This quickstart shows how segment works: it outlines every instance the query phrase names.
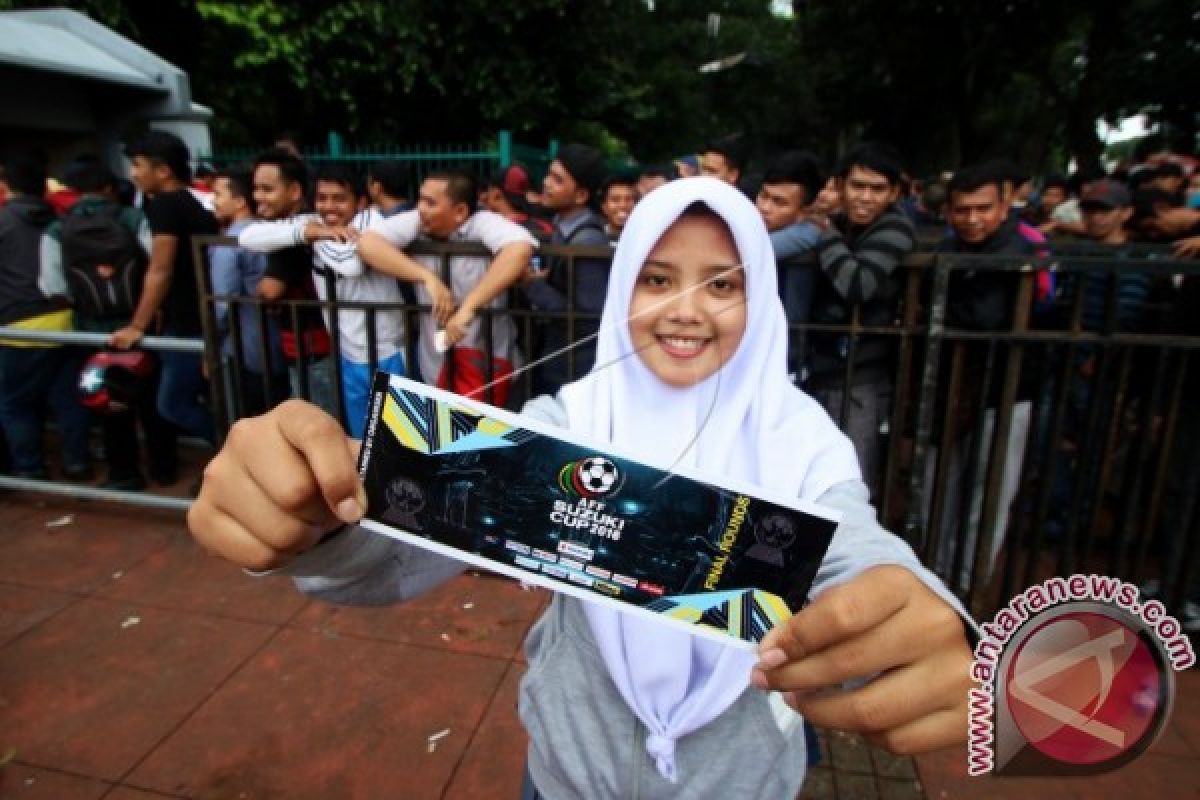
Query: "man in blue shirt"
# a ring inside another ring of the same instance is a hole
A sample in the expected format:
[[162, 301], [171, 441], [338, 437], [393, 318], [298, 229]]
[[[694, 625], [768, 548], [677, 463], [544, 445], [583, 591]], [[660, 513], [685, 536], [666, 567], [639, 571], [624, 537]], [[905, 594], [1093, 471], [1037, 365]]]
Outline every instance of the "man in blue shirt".
[[[808, 209], [825, 182], [816, 159], [812, 154], [801, 151], [786, 151], [775, 156], [767, 167], [756, 203], [770, 236], [779, 274], [778, 286], [790, 326], [809, 320], [815, 271], [812, 260], [808, 257], [817, 244], [821, 231], [808, 217]], [[789, 367], [798, 372], [803, 358], [802, 334], [792, 331], [789, 353]]]
[[[235, 416], [256, 416], [266, 412], [287, 398], [290, 394], [285, 361], [280, 347], [276, 320], [255, 303], [216, 303], [217, 325], [224, 357], [232, 360], [238, 379], [236, 385], [239, 391], [232, 407]], [[256, 298], [255, 291], [267, 268], [267, 255], [234, 246], [214, 246], [209, 249], [209, 265], [214, 296]], [[226, 236], [236, 238], [255, 218], [251, 206], [253, 199], [253, 179], [250, 170], [230, 169], [218, 175], [214, 183], [214, 212]], [[233, 319], [237, 321], [238, 343], [233, 334]], [[260, 336], [265, 323], [267, 333], [266, 342]]]

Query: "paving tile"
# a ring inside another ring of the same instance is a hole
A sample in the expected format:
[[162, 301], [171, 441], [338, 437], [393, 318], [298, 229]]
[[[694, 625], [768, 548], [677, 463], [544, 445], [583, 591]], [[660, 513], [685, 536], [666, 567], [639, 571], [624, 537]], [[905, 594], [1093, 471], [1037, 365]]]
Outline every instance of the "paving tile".
[[1194, 758], [1200, 757], [1200, 751], [1193, 747], [1189, 741], [1182, 734], [1178, 719], [1181, 716], [1177, 708], [1158, 739], [1148, 750], [1147, 754]]
[[916, 776], [915, 766], [911, 757], [895, 755], [885, 750], [875, 747], [870, 747], [869, 752], [876, 774], [884, 777], [914, 780]]
[[[186, 536], [182, 515], [173, 512], [139, 511], [136, 517], [127, 509], [82, 502], [61, 502], [56, 500], [30, 512], [6, 526], [0, 540], [0, 581], [68, 592], [87, 593], [110, 582], [113, 572], [126, 571], [152, 553], [165, 547], [173, 537]], [[72, 514], [71, 524], [47, 528], [46, 523]]]
[[[388, 797], [440, 797], [495, 693], [510, 662], [380, 641], [327, 637], [303, 629], [284, 629], [126, 779], [131, 785], [198, 798], [285, 797], [291, 800], [371, 800]], [[430, 753], [427, 737], [446, 729], [450, 731]]]
[[1161, 755], [1147, 754], [1116, 772], [1086, 778], [1086, 793], [1080, 792], [1079, 796], [1088, 800], [1102, 800], [1106, 798], [1200, 798], [1200, 773], [1194, 759]]
[[96, 595], [117, 599], [148, 602], [160, 607], [214, 614], [264, 623], [283, 624], [309, 601], [285, 578], [253, 578], [233, 564], [209, 554], [188, 535], [173, 537], [166, 546], [154, 552], [126, 572], [113, 573], [108, 582], [98, 587]]
[[971, 777], [966, 774], [966, 754], [964, 748], [949, 748], [917, 756], [916, 761], [919, 780], [928, 798], [939, 800], [954, 798], [989, 800], [1098, 800], [1100, 796], [1090, 793], [1091, 779], [1068, 778], [998, 777], [991, 776]]
[[469, 574], [456, 577], [434, 590], [405, 604], [383, 608], [352, 608], [313, 603], [291, 623], [295, 627], [319, 631], [328, 636], [356, 636], [508, 659], [518, 653], [528, 629], [540, 614], [549, 593], [543, 590], [522, 590], [519, 583], [492, 575]]
[[843, 772], [851, 772], [867, 774], [873, 774], [874, 770], [869, 753], [869, 747], [862, 737], [840, 731], [832, 731], [829, 736], [831, 753], [831, 764], [836, 771]]
[[103, 797], [102, 800], [165, 800], [174, 800], [182, 796], [176, 795], [172, 795], [155, 792], [124, 786], [113, 787], [111, 792]]
[[797, 800], [836, 800], [837, 796], [832, 772], [830, 768], [818, 766], [808, 769], [800, 792], [797, 796]]
[[1200, 669], [1194, 667], [1188, 670], [1176, 674], [1176, 700], [1172, 715], [1171, 725], [1184, 741], [1195, 758], [1200, 758]]
[[526, 666], [514, 662], [510, 666], [503, 679], [452, 780], [443, 800], [472, 800], [483, 797], [516, 798], [520, 796], [528, 745], [528, 737], [518, 717], [517, 708], [519, 683]]
[[15, 585], [0, 583], [0, 647], [54, 614], [66, 606], [78, 600], [77, 596]]
[[882, 800], [922, 800], [926, 797], [919, 782], [914, 779], [906, 779], [879, 777], [878, 782], [879, 795]]
[[87, 597], [68, 608], [0, 651], [0, 739], [15, 747], [21, 760], [115, 782], [208, 696], [274, 632], [274, 628], [250, 623], [204, 617]]
[[110, 784], [93, 779], [17, 763], [10, 763], [0, 768], [0, 800], [100, 800], [110, 788]]
[[1114, 773], [1084, 778], [985, 777], [973, 778], [966, 776], [964, 750], [956, 748], [919, 756], [916, 761], [921, 782], [929, 798], [982, 798], [1001, 800], [1089, 800], [1105, 798], [1168, 797], [1200, 797], [1200, 772], [1197, 768], [1197, 755], [1200, 751], [1200, 672], [1190, 670], [1177, 675], [1177, 698], [1171, 721], [1162, 737], [1148, 753]]
[[827, 766], [832, 763], [832, 757], [829, 742], [831, 734], [830, 732], [818, 729], [818, 741], [821, 757], [821, 764]]
[[44, 496], [21, 493], [5, 493], [0, 495], [0, 530], [10, 531], [35, 514], [39, 513], [39, 510], [46, 507], [47, 501]]
[[867, 774], [848, 773], [835, 770], [834, 778], [837, 800], [878, 800], [879, 794], [874, 776]]

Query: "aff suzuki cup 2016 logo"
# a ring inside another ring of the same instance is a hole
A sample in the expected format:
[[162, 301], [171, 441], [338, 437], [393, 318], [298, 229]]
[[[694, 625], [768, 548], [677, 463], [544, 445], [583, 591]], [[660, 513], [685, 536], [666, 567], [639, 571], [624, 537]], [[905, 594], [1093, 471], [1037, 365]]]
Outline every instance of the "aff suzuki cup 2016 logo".
[[1175, 694], [1174, 673], [1196, 663], [1191, 644], [1179, 623], [1156, 599], [1140, 603], [1137, 587], [1112, 577], [1076, 574], [1068, 578], [1052, 578], [1019, 594], [989, 622], [982, 625], [971, 676], [980, 685], [970, 690], [968, 772], [973, 775], [1091, 775], [1114, 770], [1134, 760], [1150, 747], [1167, 724]]
[[622, 485], [624, 477], [617, 465], [607, 458], [599, 456], [593, 456], [571, 462], [563, 466], [559, 474], [559, 485], [564, 492], [588, 499], [598, 499], [616, 493]]

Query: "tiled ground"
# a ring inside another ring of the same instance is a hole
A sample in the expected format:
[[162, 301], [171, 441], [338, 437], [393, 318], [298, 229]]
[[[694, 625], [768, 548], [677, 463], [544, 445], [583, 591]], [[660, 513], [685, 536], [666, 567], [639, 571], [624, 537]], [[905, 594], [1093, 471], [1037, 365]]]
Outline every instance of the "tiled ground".
[[[256, 580], [203, 553], [187, 536], [180, 515], [0, 492], [0, 800], [148, 800], [155, 797], [218, 800], [381, 798], [518, 798], [526, 740], [515, 714], [522, 637], [548, 600], [546, 594], [495, 577], [467, 575], [405, 607], [382, 609], [335, 608], [307, 601], [282, 580]], [[949, 798], [1192, 797], [1200, 795], [1200, 685], [1194, 673], [1181, 676], [1180, 701], [1171, 729], [1152, 753], [1116, 775], [1084, 781], [989, 781], [965, 778], [961, 750], [921, 758], [917, 764], [869, 748], [858, 738], [830, 731], [821, 735], [822, 765], [811, 770], [802, 798]]]
[[1200, 798], [1200, 670], [1193, 669], [1176, 674], [1176, 701], [1170, 721], [1160, 737], [1147, 753], [1125, 767], [1107, 775], [1078, 778], [973, 778], [966, 775], [966, 750], [950, 750], [919, 757], [918, 770], [928, 797], [933, 799], [962, 798], [986, 800], [1089, 800], [1104, 798], [1165, 798]]

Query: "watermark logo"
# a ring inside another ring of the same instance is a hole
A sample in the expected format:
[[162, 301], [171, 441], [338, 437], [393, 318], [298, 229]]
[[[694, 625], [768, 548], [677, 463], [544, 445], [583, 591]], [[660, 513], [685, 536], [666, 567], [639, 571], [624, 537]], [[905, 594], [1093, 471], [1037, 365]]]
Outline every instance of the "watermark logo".
[[1141, 755], [1151, 746], [1168, 721], [1175, 693], [1174, 672], [1195, 664], [1195, 654], [1180, 625], [1158, 601], [1140, 602], [1137, 587], [1113, 577], [1076, 575], [1069, 578], [1053, 578], [1019, 594], [989, 622], [982, 625], [971, 676], [980, 685], [970, 690], [969, 773], [1013, 775], [1092, 775], [1119, 768]]

